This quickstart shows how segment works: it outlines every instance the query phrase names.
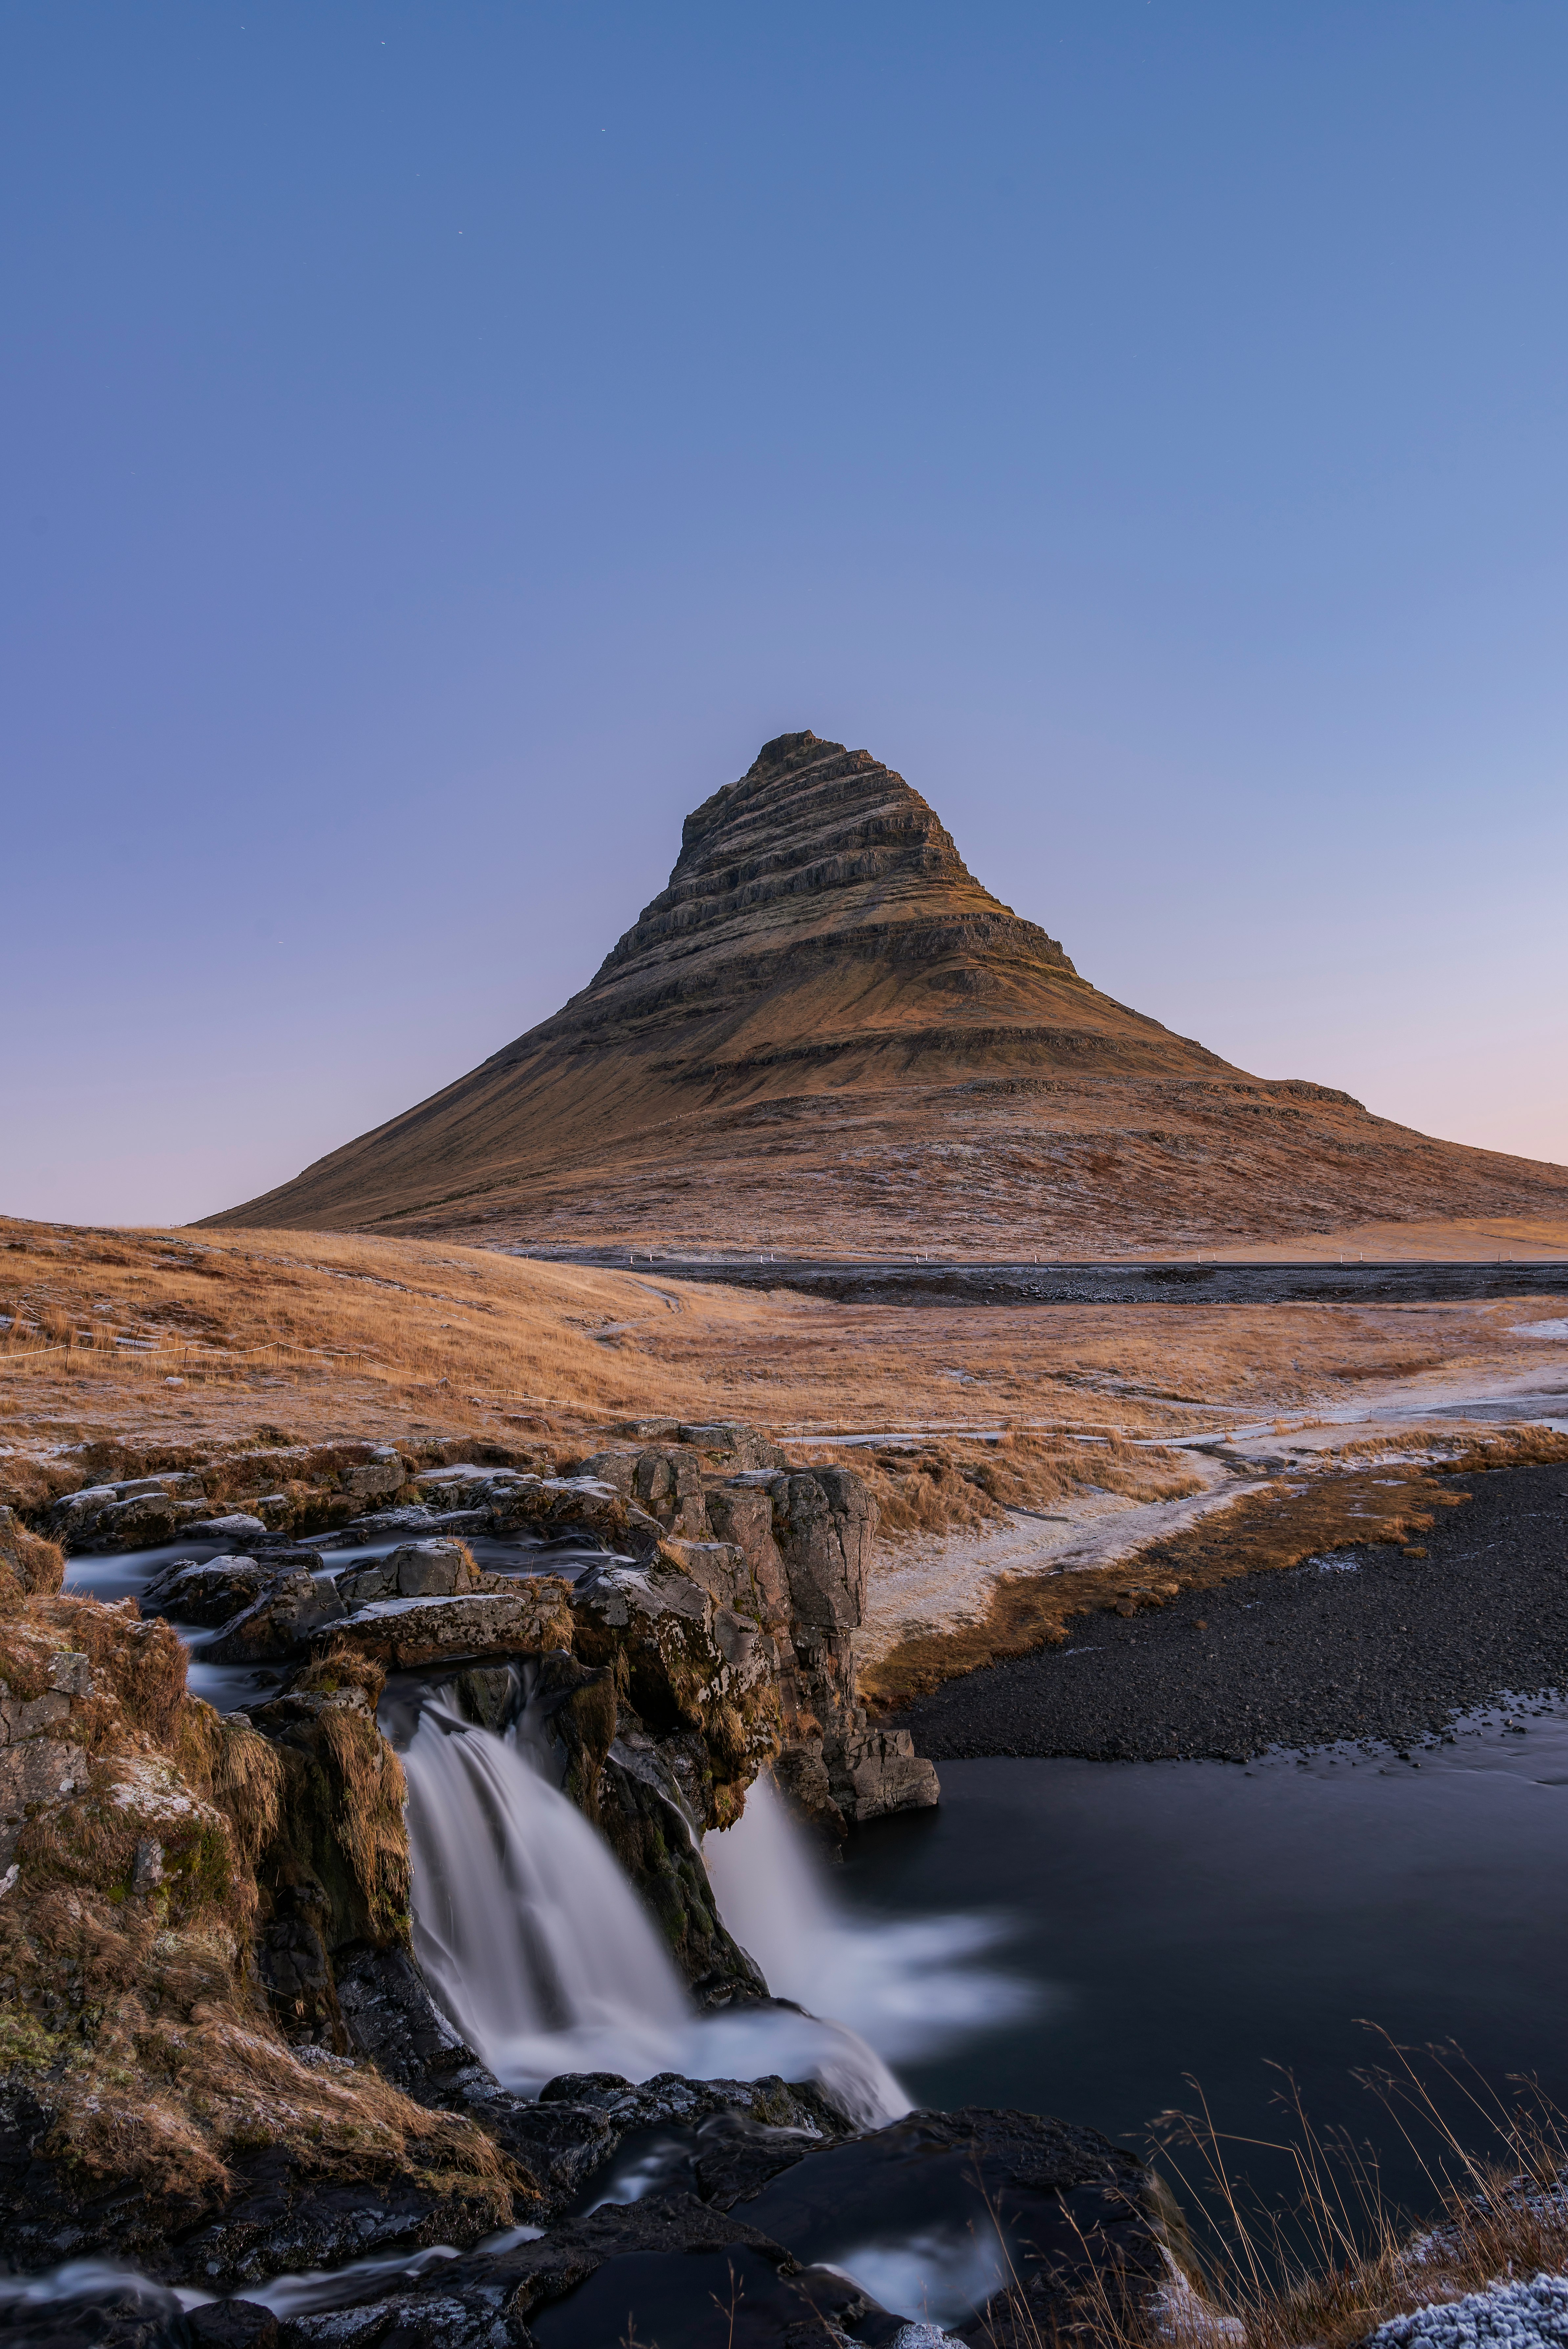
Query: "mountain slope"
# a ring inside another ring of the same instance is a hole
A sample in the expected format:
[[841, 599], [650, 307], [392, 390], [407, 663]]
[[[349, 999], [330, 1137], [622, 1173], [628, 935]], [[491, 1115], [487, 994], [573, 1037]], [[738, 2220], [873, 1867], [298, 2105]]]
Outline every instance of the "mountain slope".
[[512, 1245], [799, 1246], [881, 1253], [918, 1247], [973, 1255], [1179, 1248], [1388, 1217], [1568, 1213], [1568, 1172], [1434, 1142], [1383, 1122], [1324, 1087], [1258, 1081], [1090, 987], [1054, 941], [983, 890], [924, 799], [869, 755], [802, 733], [768, 743], [744, 778], [717, 792], [688, 818], [671, 880], [564, 1009], [443, 1091], [213, 1224], [443, 1232]]

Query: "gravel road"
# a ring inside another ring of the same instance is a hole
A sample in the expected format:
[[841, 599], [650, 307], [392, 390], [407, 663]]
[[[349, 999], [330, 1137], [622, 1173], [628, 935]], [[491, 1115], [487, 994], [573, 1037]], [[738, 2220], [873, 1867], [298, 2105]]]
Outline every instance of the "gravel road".
[[1568, 1689], [1568, 1467], [1552, 1465], [1441, 1480], [1473, 1497], [1460, 1507], [1440, 1510], [1419, 1558], [1386, 1546], [1335, 1551], [1293, 1569], [1262, 1571], [1126, 1619], [1103, 1611], [1075, 1618], [1067, 1644], [953, 1680], [896, 1717], [933, 1760], [1012, 1754], [1102, 1759], [1249, 1758], [1273, 1747], [1305, 1749], [1339, 1741], [1376, 1740], [1402, 1748], [1444, 1729], [1451, 1715], [1500, 1699]]

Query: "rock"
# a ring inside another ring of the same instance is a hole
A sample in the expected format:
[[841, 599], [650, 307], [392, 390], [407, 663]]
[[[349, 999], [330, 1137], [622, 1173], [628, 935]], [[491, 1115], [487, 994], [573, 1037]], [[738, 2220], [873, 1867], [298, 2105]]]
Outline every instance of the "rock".
[[180, 1529], [181, 1538], [229, 1541], [247, 1541], [265, 1537], [269, 1529], [262, 1516], [245, 1512], [232, 1512], [221, 1516], [182, 1520]]
[[67, 1690], [51, 1686], [31, 1699], [20, 1695], [0, 1680], [0, 1868], [9, 1868], [22, 1826], [34, 1810], [53, 1802], [80, 1772], [85, 1780], [87, 1763], [84, 1748], [58, 1734], [69, 1722], [72, 1702]]
[[790, 1464], [784, 1450], [743, 1423], [709, 1423], [680, 1425], [674, 1432], [679, 1443], [696, 1448], [719, 1473], [729, 1474], [745, 1470], [786, 1469]]
[[699, 1827], [729, 1825], [740, 1811], [745, 1788], [779, 1745], [778, 1690], [773, 1646], [760, 1636], [760, 1626], [716, 1606], [711, 1595], [680, 1569], [673, 1556], [662, 1552], [640, 1568], [609, 1560], [581, 1576], [571, 1590], [574, 1651], [590, 1665], [614, 1665], [619, 1685], [645, 1728], [660, 1738], [694, 1732], [703, 1744], [703, 1766], [692, 1789]]
[[69, 1549], [79, 1551], [151, 1547], [171, 1538], [177, 1530], [202, 1516], [209, 1505], [198, 1475], [184, 1471], [85, 1487], [57, 1501], [50, 1511], [50, 1531]]
[[790, 1590], [783, 1558], [774, 1536], [774, 1502], [766, 1479], [756, 1485], [730, 1484], [708, 1490], [706, 1503], [711, 1531], [720, 1543], [739, 1549], [754, 1601], [749, 1609], [743, 1603], [737, 1577], [737, 1595], [727, 1602], [754, 1615], [771, 1630], [787, 1632], [790, 1611]]
[[410, 1953], [401, 1948], [357, 1952], [337, 1972], [337, 1995], [349, 2044], [404, 2092], [435, 2109], [467, 2111], [536, 2178], [550, 2209], [561, 2209], [612, 2153], [625, 2130], [597, 2106], [559, 2097], [548, 2104], [515, 2095], [502, 2086], [436, 2006]]
[[933, 1763], [915, 1754], [910, 1733], [901, 1730], [883, 1731], [868, 1727], [824, 1739], [822, 1752], [831, 1795], [843, 1815], [859, 1824], [900, 1811], [934, 1806], [940, 1801], [940, 1779]]
[[826, 1631], [851, 1632], [862, 1624], [870, 1552], [877, 1521], [876, 1505], [863, 1481], [851, 1471], [831, 1468], [791, 1472], [770, 1478], [774, 1536], [784, 1563], [793, 1613], [798, 1623]]
[[378, 1600], [358, 1609], [330, 1634], [317, 1635], [318, 1652], [335, 1637], [343, 1639], [389, 1671], [413, 1670], [434, 1663], [541, 1653], [571, 1645], [571, 1618], [566, 1608], [569, 1587], [557, 1577], [540, 1576], [515, 1579], [503, 1591], [427, 1599], [410, 1598]]
[[474, 1585], [475, 1570], [472, 1557], [465, 1543], [448, 1537], [423, 1538], [400, 1546], [386, 1557], [349, 1568], [336, 1578], [337, 1593], [348, 1608], [357, 1609], [376, 1600], [400, 1597], [448, 1597], [468, 1593]]
[[144, 1618], [163, 1614], [177, 1621], [210, 1626], [222, 1625], [250, 1608], [278, 1578], [278, 1566], [249, 1556], [228, 1556], [203, 1562], [177, 1558], [149, 1582], [138, 1604]]
[[281, 2338], [278, 2320], [264, 2303], [234, 2298], [214, 2302], [189, 2310], [185, 2319], [192, 2349], [276, 2349]]
[[[832, 2262], [866, 2242], [949, 2240], [955, 2253], [998, 2230], [1040, 2337], [1048, 2340], [1071, 2317], [1070, 2296], [1097, 2278], [1114, 2292], [1124, 2282], [1136, 2298], [1169, 2274], [1169, 2207], [1158, 2183], [1135, 2157], [1095, 2131], [1023, 2113], [965, 2107], [954, 2112], [916, 2112], [888, 2127], [824, 2148], [813, 2148], [757, 2189], [714, 2165], [711, 2191], [714, 2203], [746, 2217], [804, 2261]], [[955, 2322], [961, 2338], [977, 2344], [1010, 2338], [1001, 2302]]]
[[850, 2338], [870, 2349], [892, 2349], [904, 2325], [847, 2279], [802, 2263], [737, 2215], [722, 2212], [687, 2194], [669, 2194], [602, 2208], [534, 2240], [431, 2266], [418, 2280], [369, 2276], [345, 2281], [357, 2293], [337, 2302], [327, 2333], [296, 2319], [290, 2338], [330, 2340], [335, 2349], [373, 2349], [373, 2344], [430, 2344], [436, 2349], [492, 2349], [525, 2341], [539, 2349], [607, 2349], [614, 2342], [662, 2343], [670, 2349], [815, 2349]]
[[225, 1664], [254, 1664], [283, 1661], [302, 1652], [308, 1641], [328, 1625], [343, 1619], [347, 1611], [332, 1589], [316, 1582], [308, 1572], [296, 1567], [274, 1577], [244, 1611], [229, 1619], [225, 1629], [202, 1650], [202, 1661]]
[[714, 1528], [733, 1535], [771, 1623], [782, 1620], [781, 1695], [784, 1741], [774, 1776], [794, 1806], [836, 1841], [848, 1826], [940, 1800], [940, 1782], [933, 1765], [916, 1755], [906, 1733], [874, 1730], [856, 1694], [854, 1641], [863, 1619], [867, 1578], [877, 1523], [876, 1506], [862, 1479], [850, 1470], [822, 1468], [775, 1473], [742, 1472], [708, 1494], [708, 1510]]
[[[615, 1672], [611, 1667], [592, 1668], [562, 1651], [541, 1657], [527, 1696], [533, 1732], [554, 1757], [556, 1782], [594, 1826], [601, 1826], [600, 1775], [617, 1734], [618, 1719]], [[489, 1692], [479, 1688], [469, 1694], [465, 1682], [478, 1676], [466, 1674], [457, 1686], [469, 1717], [485, 1722], [485, 1713], [479, 1709]]]
[[409, 1480], [409, 1470], [400, 1454], [390, 1446], [378, 1447], [367, 1460], [346, 1466], [340, 1473], [338, 1481], [341, 1491], [360, 1503], [390, 1500]]
[[539, 2092], [540, 2105], [566, 2104], [599, 2110], [616, 2122], [623, 2135], [662, 2127], [696, 2131], [703, 2145], [718, 2144], [729, 2122], [745, 2123], [735, 2141], [750, 2143], [749, 2132], [766, 2128], [791, 2142], [794, 2160], [815, 2148], [855, 2136], [855, 2131], [815, 2084], [790, 2084], [775, 2074], [753, 2080], [720, 2079], [697, 2081], [675, 2073], [659, 2074], [638, 2084], [612, 2073], [563, 2075], [545, 2084]]
[[545, 1539], [572, 1539], [639, 1560], [656, 1552], [663, 1531], [657, 1520], [603, 1481], [587, 1477], [558, 1478], [522, 1475], [497, 1488], [489, 1508], [493, 1532], [504, 1537], [527, 1532]]
[[716, 1814], [711, 1761], [705, 1744], [696, 1733], [655, 1740], [626, 1723], [607, 1754], [598, 1779], [597, 1824], [653, 1914], [674, 1959], [701, 2003], [720, 2005], [766, 1995], [767, 1985], [758, 1967], [724, 1928], [692, 1828]]
[[824, 1741], [820, 1738], [797, 1740], [784, 1747], [773, 1764], [774, 1780], [790, 1806], [832, 1844], [840, 1843], [848, 1832], [849, 1821], [836, 1802], [824, 1754]]
[[628, 1506], [636, 1506], [654, 1518], [665, 1534], [700, 1540], [708, 1531], [700, 1455], [691, 1447], [649, 1446], [638, 1451], [612, 1451], [596, 1454], [580, 1464], [579, 1477], [611, 1485]]
[[407, 1790], [401, 1765], [378, 1727], [364, 1691], [350, 1684], [329, 1691], [295, 1691], [254, 1712], [251, 1718], [283, 1764], [276, 1822], [256, 1865], [261, 1909], [256, 1939], [256, 1970], [284, 2028], [293, 2038], [321, 2038], [340, 2050], [345, 2044], [333, 1961], [344, 1949], [388, 1950], [408, 1942], [410, 1870], [403, 1809]]

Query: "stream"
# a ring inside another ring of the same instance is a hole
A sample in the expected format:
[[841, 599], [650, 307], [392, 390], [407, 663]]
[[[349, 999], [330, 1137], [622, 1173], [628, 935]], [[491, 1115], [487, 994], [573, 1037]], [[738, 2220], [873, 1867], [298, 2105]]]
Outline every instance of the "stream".
[[[1421, 2156], [1354, 2074], [1387, 2057], [1366, 2022], [1405, 2044], [1453, 2042], [1494, 2090], [1523, 2072], [1568, 2106], [1568, 1707], [1534, 1697], [1476, 1714], [1412, 1758], [1345, 1748], [1248, 1764], [999, 1759], [944, 1763], [940, 1809], [885, 1821], [854, 1837], [843, 1865], [827, 1866], [763, 1781], [733, 1830], [707, 1837], [705, 1856], [724, 1920], [788, 2007], [701, 2015], [635, 1891], [590, 1826], [557, 1790], [525, 1707], [503, 1735], [471, 1725], [432, 1687], [390, 1728], [408, 1772], [417, 1951], [436, 1997], [504, 2083], [528, 2095], [562, 2072], [816, 2078], [868, 2127], [919, 2106], [1003, 2105], [1087, 2122], [1143, 2152], [1156, 2115], [1203, 2096], [1219, 2129], [1251, 2141], [1233, 2166], [1267, 2196], [1293, 2183], [1275, 2099], [1289, 2072], [1316, 2128], [1373, 2141], [1388, 2199], [1419, 2213], [1438, 2199]], [[71, 1560], [70, 1587], [108, 1599], [131, 1594], [184, 1548]], [[281, 1675], [205, 1667], [194, 1634], [191, 1686], [226, 1711], [265, 1694]], [[857, 2280], [909, 2312], [973, 2289], [881, 2267]], [[645, 2151], [598, 2185], [600, 2197], [631, 2200], [659, 2180]], [[1199, 2199], [1179, 2155], [1161, 2161], [1185, 2200]], [[1451, 2116], [1473, 2143], [1477, 2126], [1454, 2090]], [[310, 2289], [302, 2278], [275, 2287], [296, 2306]]]

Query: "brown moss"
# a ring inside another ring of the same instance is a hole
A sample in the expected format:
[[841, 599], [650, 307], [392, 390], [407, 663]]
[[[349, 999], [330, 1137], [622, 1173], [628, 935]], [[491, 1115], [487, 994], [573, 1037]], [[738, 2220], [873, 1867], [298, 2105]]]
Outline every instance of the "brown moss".
[[57, 1545], [28, 1530], [10, 1506], [0, 1505], [0, 1596], [14, 1600], [19, 1597], [58, 1592], [64, 1578], [64, 1556]]
[[[72, 1727], [85, 1720], [84, 1783], [24, 1821], [16, 1843], [18, 1877], [0, 1906], [0, 2064], [25, 2069], [52, 2120], [42, 2150], [76, 2177], [124, 2178], [156, 2195], [207, 2208], [230, 2189], [234, 2158], [259, 2147], [284, 2147], [295, 2167], [336, 2178], [410, 2176], [454, 2205], [453, 2225], [467, 2238], [539, 2210], [535, 2185], [470, 2121], [419, 2107], [363, 2064], [322, 2069], [300, 2062], [282, 2038], [248, 1974], [247, 1935], [258, 1903], [254, 1862], [282, 1828], [286, 1757], [254, 1731], [228, 1722], [184, 1692], [182, 1649], [176, 1686], [163, 1626], [143, 1625], [127, 1609], [36, 1599], [4, 1628], [6, 1671], [42, 1682], [62, 1640], [93, 1656], [102, 1692], [72, 1702]], [[340, 1840], [343, 1870], [359, 1886], [360, 1925], [390, 1933], [405, 1925], [408, 1881], [401, 1770], [366, 1713], [330, 1707], [319, 1721], [314, 1769], [327, 1803], [325, 1830]]]
[[336, 1830], [363, 1899], [367, 1938], [380, 1944], [406, 1937], [411, 1878], [404, 1811], [408, 1787], [400, 1761], [371, 1719], [356, 1712], [333, 1710], [321, 1717], [321, 1745], [339, 1785]]
[[306, 1665], [292, 1681], [291, 1687], [301, 1692], [332, 1694], [348, 1687], [362, 1690], [369, 1706], [374, 1713], [385, 1686], [386, 1671], [379, 1661], [348, 1641], [340, 1639]]

